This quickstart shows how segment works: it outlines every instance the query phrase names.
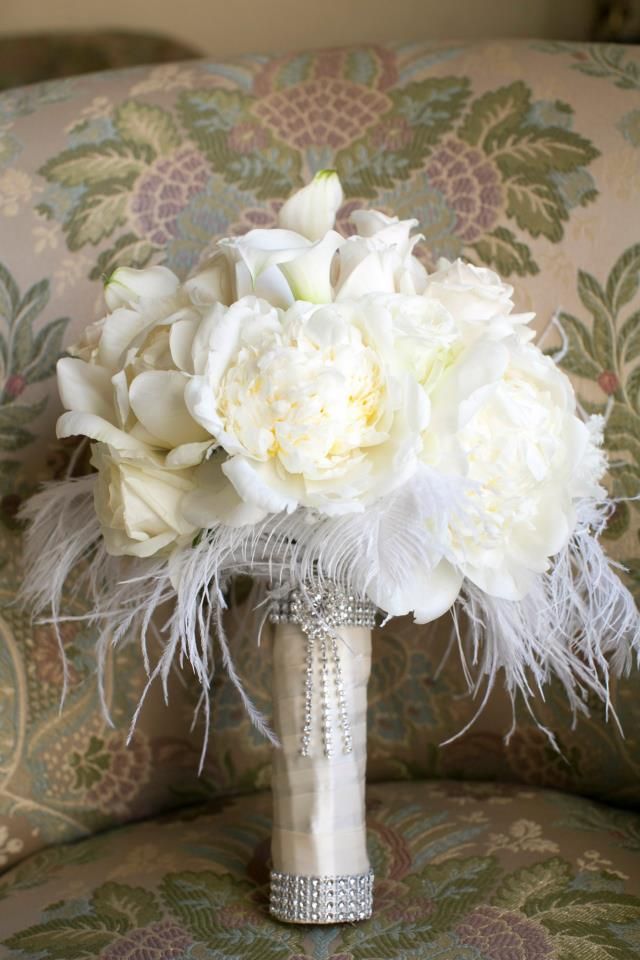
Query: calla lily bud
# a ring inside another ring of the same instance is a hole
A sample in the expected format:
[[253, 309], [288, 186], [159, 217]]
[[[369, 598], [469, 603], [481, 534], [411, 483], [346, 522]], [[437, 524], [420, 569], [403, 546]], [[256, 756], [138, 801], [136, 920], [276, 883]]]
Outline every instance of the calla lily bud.
[[285, 202], [279, 212], [278, 221], [281, 228], [296, 232], [313, 241], [321, 239], [326, 233], [334, 228], [336, 214], [344, 200], [343, 190], [337, 173], [332, 170], [323, 170], [316, 174], [311, 183], [298, 191]]
[[142, 299], [158, 299], [172, 296], [177, 292], [179, 285], [179, 280], [173, 272], [165, 267], [157, 265], [144, 269], [138, 269], [123, 267], [117, 268], [105, 284], [104, 294], [107, 307], [112, 311], [120, 307], [136, 303]]

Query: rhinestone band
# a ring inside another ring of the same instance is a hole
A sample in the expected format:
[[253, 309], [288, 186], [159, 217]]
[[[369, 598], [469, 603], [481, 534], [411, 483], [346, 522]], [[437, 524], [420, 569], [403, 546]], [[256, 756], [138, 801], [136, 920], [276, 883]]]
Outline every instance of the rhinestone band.
[[336, 633], [338, 626], [374, 627], [376, 610], [371, 602], [353, 595], [329, 580], [320, 587], [311, 587], [292, 591], [287, 598], [272, 600], [269, 616], [272, 623], [292, 622], [298, 624], [306, 638], [304, 689], [304, 712], [300, 751], [302, 756], [310, 757], [313, 715], [314, 669], [317, 649], [319, 645], [320, 675], [321, 727], [324, 756], [331, 758], [334, 752], [332, 721], [332, 708], [329, 692], [331, 673], [334, 679], [337, 721], [342, 737], [342, 753], [352, 753], [352, 735]]
[[307, 619], [311, 615], [314, 626], [334, 627], [345, 626], [359, 626], [371, 628], [375, 626], [376, 607], [367, 599], [354, 596], [334, 582], [326, 581], [319, 587], [310, 587], [303, 591], [299, 589], [293, 590], [286, 598], [272, 598], [269, 614], [270, 621], [275, 624], [283, 622], [292, 622], [300, 624], [303, 617]]
[[335, 876], [313, 877], [288, 874], [271, 871], [270, 913], [279, 920], [290, 923], [308, 923], [315, 924], [353, 922], [370, 918], [372, 913], [374, 875], [372, 871], [354, 876]]

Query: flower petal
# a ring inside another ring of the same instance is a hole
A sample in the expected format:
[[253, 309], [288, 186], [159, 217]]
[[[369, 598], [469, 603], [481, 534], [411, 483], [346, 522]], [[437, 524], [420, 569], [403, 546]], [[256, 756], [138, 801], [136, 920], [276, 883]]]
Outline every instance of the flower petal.
[[115, 372], [122, 367], [125, 352], [132, 342], [149, 324], [149, 319], [141, 312], [123, 307], [119, 307], [106, 317], [103, 325], [97, 352], [97, 362]]
[[180, 469], [200, 465], [207, 456], [209, 451], [215, 447], [215, 443], [210, 439], [202, 442], [180, 444], [182, 445], [175, 447], [167, 453], [165, 463], [168, 469]]
[[191, 277], [185, 281], [184, 287], [193, 303], [198, 306], [205, 306], [218, 302], [228, 306], [235, 300], [235, 293], [233, 289], [233, 276], [231, 266], [227, 257], [223, 252], [218, 252], [203, 264], [199, 270]]
[[171, 325], [169, 335], [170, 350], [172, 359], [178, 369], [189, 374], [194, 373], [193, 356], [193, 343], [200, 324], [199, 318], [175, 320]]
[[219, 523], [233, 527], [238, 527], [257, 523], [267, 516], [267, 511], [242, 500], [222, 470], [222, 464], [219, 457], [213, 457], [197, 469], [195, 475], [196, 489], [184, 498], [182, 506], [184, 516], [187, 521], [200, 528], [207, 528]]
[[395, 271], [401, 263], [397, 251], [392, 249], [380, 250], [367, 250], [368, 241], [363, 241], [358, 238], [352, 238], [344, 243], [340, 250], [340, 271], [335, 296], [335, 300], [358, 299], [371, 293], [394, 293], [396, 288]]
[[423, 584], [421, 596], [417, 598], [414, 608], [414, 619], [416, 623], [426, 623], [436, 619], [450, 609], [459, 594], [463, 579], [462, 573], [447, 561], [443, 559], [428, 576], [423, 578]]
[[401, 616], [412, 613], [416, 623], [426, 623], [438, 618], [451, 607], [458, 595], [463, 579], [462, 573], [445, 560], [441, 560], [432, 570], [411, 569], [406, 571], [406, 576], [401, 585], [395, 580], [388, 580], [378, 577], [369, 584], [368, 593], [372, 601], [389, 616]]
[[284, 204], [278, 214], [279, 227], [293, 231], [313, 241], [321, 239], [328, 231], [333, 229], [337, 212], [344, 200], [343, 190], [337, 173], [333, 170], [320, 170], [311, 182], [291, 196]]
[[207, 440], [207, 431], [191, 417], [185, 403], [184, 392], [188, 379], [182, 372], [157, 370], [144, 372], [135, 377], [131, 384], [129, 393], [131, 408], [143, 427], [163, 444], [173, 447], [186, 443], [199, 442]]
[[88, 363], [80, 359], [65, 356], [57, 362], [58, 389], [63, 406], [68, 410], [94, 414], [109, 421], [115, 420], [115, 413], [110, 371], [101, 366]]
[[273, 465], [271, 461], [260, 463], [254, 463], [241, 456], [233, 456], [224, 463], [221, 469], [231, 482], [239, 496], [243, 501], [268, 513], [278, 513], [284, 510], [291, 513], [298, 505], [298, 500], [290, 495], [293, 484], [287, 481], [287, 493], [282, 487]]
[[145, 453], [149, 450], [148, 446], [130, 434], [121, 430], [106, 420], [94, 414], [73, 411], [62, 414], [58, 419], [56, 426], [56, 436], [61, 439], [73, 436], [85, 436], [106, 443], [120, 451], [136, 451], [140, 453]]
[[105, 301], [110, 310], [114, 310], [124, 305], [136, 303], [142, 298], [165, 298], [175, 294], [179, 286], [178, 277], [166, 267], [157, 265], [143, 269], [122, 267], [117, 268], [106, 282], [104, 290]]
[[330, 231], [323, 237], [298, 256], [279, 263], [280, 269], [288, 281], [295, 299], [316, 303], [327, 303], [333, 299], [331, 280], [332, 263], [336, 251], [344, 242], [344, 238], [335, 231]]

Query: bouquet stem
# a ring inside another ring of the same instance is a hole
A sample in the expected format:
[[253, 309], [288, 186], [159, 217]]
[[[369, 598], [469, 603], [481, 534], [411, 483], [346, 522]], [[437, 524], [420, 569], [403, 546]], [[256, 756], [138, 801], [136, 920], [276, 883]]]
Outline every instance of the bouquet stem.
[[273, 654], [274, 725], [282, 746], [274, 751], [272, 784], [273, 806], [271, 913], [280, 920], [293, 923], [336, 923], [366, 919], [371, 915], [373, 878], [366, 847], [365, 798], [367, 685], [371, 663], [371, 628], [375, 616], [371, 607], [334, 588], [312, 594], [295, 594], [271, 616], [276, 621]]

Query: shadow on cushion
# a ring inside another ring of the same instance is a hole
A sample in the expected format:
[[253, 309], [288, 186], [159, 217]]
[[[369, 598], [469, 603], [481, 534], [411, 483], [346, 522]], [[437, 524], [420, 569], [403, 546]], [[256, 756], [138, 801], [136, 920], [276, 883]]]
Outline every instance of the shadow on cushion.
[[109, 32], [35, 34], [0, 37], [0, 91], [43, 81], [93, 72], [149, 64], [167, 63], [201, 56], [200, 52], [182, 42], [165, 37], [146, 33]]

